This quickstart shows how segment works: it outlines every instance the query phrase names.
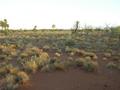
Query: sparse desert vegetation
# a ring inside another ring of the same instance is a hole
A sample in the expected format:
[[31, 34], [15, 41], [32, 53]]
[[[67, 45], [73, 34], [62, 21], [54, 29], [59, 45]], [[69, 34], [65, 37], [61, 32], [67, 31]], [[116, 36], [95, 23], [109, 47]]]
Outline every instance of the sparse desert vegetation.
[[[4, 90], [14, 90], [24, 86], [31, 80], [31, 76], [32, 74], [36, 74], [37, 72], [46, 73], [52, 73], [57, 71], [61, 71], [66, 72], [72, 69], [78, 69], [86, 72], [95, 73], [105, 73], [102, 71], [105, 71], [109, 73], [109, 70], [113, 72], [118, 72], [120, 75], [120, 33], [116, 28], [112, 28], [110, 31], [93, 29], [94, 30], [78, 30], [73, 33], [73, 31], [69, 30], [38, 30], [28, 30], [22, 31], [18, 30], [18, 31], [11, 30], [7, 31], [6, 35], [2, 30], [0, 33], [0, 82], [1, 80], [0, 88]], [[112, 32], [112, 29], [116, 30]]]

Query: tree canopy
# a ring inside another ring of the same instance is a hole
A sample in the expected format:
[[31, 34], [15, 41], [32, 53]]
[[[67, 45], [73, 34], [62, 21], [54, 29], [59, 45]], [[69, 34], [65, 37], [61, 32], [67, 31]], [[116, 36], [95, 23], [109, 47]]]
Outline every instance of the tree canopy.
[[8, 21], [7, 23], [7, 19], [3, 19], [5, 20], [0, 20], [0, 26], [2, 29], [3, 30], [8, 30], [9, 26]]

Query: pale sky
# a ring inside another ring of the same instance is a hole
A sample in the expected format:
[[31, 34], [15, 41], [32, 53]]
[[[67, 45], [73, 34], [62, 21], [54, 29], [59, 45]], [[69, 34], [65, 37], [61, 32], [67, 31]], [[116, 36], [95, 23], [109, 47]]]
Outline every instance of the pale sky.
[[115, 25], [120, 25], [120, 0], [0, 0], [0, 20], [1, 20], [5, 18], [7, 19], [10, 25], [10, 28], [33, 28], [36, 24], [38, 28], [51, 28], [52, 24], [56, 24], [56, 28], [72, 28], [75, 21], [78, 20], [82, 26], [85, 24], [95, 26], [102, 26], [106, 24]]

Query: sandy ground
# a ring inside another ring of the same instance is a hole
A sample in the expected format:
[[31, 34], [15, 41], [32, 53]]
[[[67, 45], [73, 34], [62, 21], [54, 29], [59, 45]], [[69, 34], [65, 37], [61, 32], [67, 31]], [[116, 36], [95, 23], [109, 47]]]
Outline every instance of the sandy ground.
[[59, 71], [48, 73], [39, 72], [33, 75], [32, 75], [31, 79], [32, 78], [30, 82], [30, 85], [21, 88], [18, 90], [120, 90], [120, 72], [114, 71], [109, 71], [109, 70], [105, 73], [104, 74], [101, 72], [96, 72], [92, 73], [90, 72], [86, 72], [80, 69], [71, 69], [68, 71], [64, 71], [66, 72]]

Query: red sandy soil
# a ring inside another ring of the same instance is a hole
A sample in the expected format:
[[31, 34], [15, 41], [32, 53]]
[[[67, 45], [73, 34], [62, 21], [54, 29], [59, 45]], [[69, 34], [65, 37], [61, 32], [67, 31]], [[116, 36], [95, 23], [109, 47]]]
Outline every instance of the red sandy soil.
[[18, 90], [120, 90], [120, 72], [116, 71], [106, 71], [106, 73], [100, 72], [86, 72], [80, 69], [71, 69], [69, 70], [64, 72], [60, 71], [59, 71], [48, 73], [39, 72], [33, 75], [32, 75], [30, 83], [30, 85], [28, 86], [23, 87]]

